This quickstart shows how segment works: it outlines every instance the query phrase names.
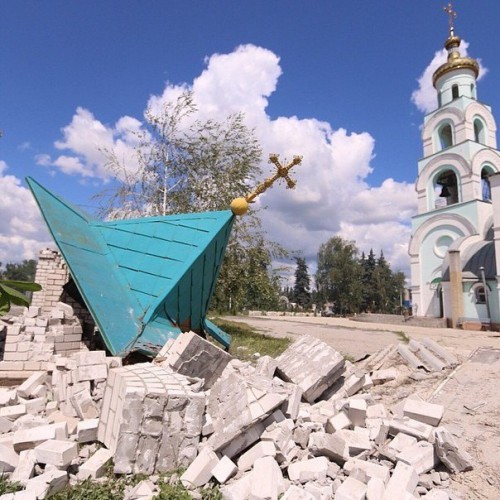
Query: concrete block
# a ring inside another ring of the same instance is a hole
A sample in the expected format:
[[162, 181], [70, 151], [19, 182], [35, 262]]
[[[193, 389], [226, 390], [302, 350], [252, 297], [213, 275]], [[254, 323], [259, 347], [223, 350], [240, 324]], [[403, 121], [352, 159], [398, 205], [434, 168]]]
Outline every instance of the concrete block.
[[398, 462], [387, 485], [384, 493], [383, 500], [388, 500], [403, 499], [408, 494], [412, 494], [418, 483], [418, 475], [414, 468], [402, 462]]
[[403, 415], [432, 426], [438, 426], [444, 414], [444, 406], [438, 404], [434, 404], [423, 401], [419, 401], [410, 399], [407, 399], [403, 408]]
[[95, 380], [106, 379], [108, 372], [107, 364], [105, 362], [100, 364], [94, 365], [87, 365], [79, 366], [77, 370], [77, 380], [78, 382]]
[[204, 388], [210, 388], [220, 376], [229, 362], [233, 358], [227, 352], [214, 345], [195, 333], [191, 331], [179, 335], [169, 349], [165, 361], [173, 370], [184, 375], [192, 377], [201, 378], [205, 380]]
[[78, 443], [83, 443], [97, 441], [97, 432], [99, 421], [98, 417], [94, 419], [85, 420], [78, 422], [76, 431], [77, 435], [77, 439]]
[[260, 441], [240, 456], [237, 462], [239, 470], [244, 471], [250, 470], [253, 466], [256, 460], [263, 457], [267, 456], [276, 457], [276, 447], [274, 441]]
[[26, 408], [27, 413], [32, 414], [36, 414], [40, 413], [45, 410], [46, 402], [46, 398], [44, 397], [39, 397], [34, 399], [24, 400], [22, 401], [24, 405]]
[[7, 406], [0, 408], [0, 416], [12, 421], [26, 414], [27, 412], [26, 406], [23, 403], [18, 405]]
[[17, 391], [4, 388], [0, 388], [0, 407], [15, 405], [17, 401]]
[[427, 424], [405, 417], [402, 419], [384, 419], [384, 424], [388, 426], [390, 434], [394, 436], [401, 432], [405, 434], [413, 436], [420, 440], [425, 440], [432, 442], [434, 438], [434, 428]]
[[303, 336], [286, 349], [277, 359], [278, 365], [277, 371], [280, 377], [287, 381], [292, 382], [300, 386], [303, 391], [303, 396], [305, 400], [311, 403], [313, 402], [340, 377], [345, 362], [343, 356], [325, 343], [309, 336]]
[[19, 457], [19, 461], [10, 478], [11, 482], [18, 482], [25, 487], [29, 479], [33, 477], [36, 463], [35, 457], [34, 450], [26, 450], [20, 452]]
[[58, 467], [67, 468], [74, 459], [78, 457], [78, 444], [73, 442], [60, 440], [48, 440], [34, 447], [34, 454], [35, 458], [38, 463], [49, 464], [54, 465]]
[[78, 475], [78, 479], [83, 480], [90, 478], [97, 479], [105, 474], [106, 470], [106, 466], [110, 461], [113, 457], [111, 451], [104, 448], [100, 448], [84, 463], [79, 467]]
[[338, 432], [333, 434], [322, 432], [315, 432], [310, 434], [308, 445], [309, 452], [314, 456], [324, 456], [337, 463], [342, 464], [349, 459], [349, 448], [345, 439], [340, 436]]
[[256, 460], [252, 474], [253, 479], [249, 496], [249, 500], [277, 500], [279, 495], [283, 493], [285, 489], [284, 480], [280, 467], [274, 458], [269, 456], [259, 458]]
[[348, 453], [350, 457], [355, 456], [364, 451], [370, 450], [372, 447], [369, 437], [369, 431], [358, 428], [354, 429], [356, 430], [349, 430], [345, 429], [337, 431], [334, 436], [341, 438], [345, 443], [348, 449]]
[[47, 377], [47, 372], [35, 372], [17, 388], [17, 394], [22, 397], [26, 397], [27, 398], [33, 395], [33, 391], [40, 385], [44, 383]]
[[56, 410], [48, 415], [47, 420], [51, 423], [66, 423], [68, 436], [73, 435], [76, 431], [79, 420], [77, 418], [63, 414], [61, 411]]
[[16, 431], [13, 436], [13, 444], [15, 451], [19, 453], [21, 451], [34, 448], [45, 441], [53, 439], [62, 440], [67, 439], [68, 435], [66, 422], [58, 423], [40, 426], [26, 430]]
[[10, 432], [12, 428], [13, 424], [12, 420], [10, 420], [4, 417], [0, 417], [0, 434], [2, 434]]
[[4, 443], [0, 442], [0, 475], [7, 472], [11, 472], [15, 470], [19, 463], [19, 455], [15, 451], [13, 447], [8, 443]]
[[299, 482], [303, 484], [312, 481], [324, 482], [329, 468], [329, 461], [325, 456], [322, 456], [311, 459], [292, 463], [288, 467], [288, 475], [290, 480]]
[[363, 427], [365, 426], [366, 415], [367, 409], [367, 402], [363, 399], [350, 399], [349, 403], [348, 416], [353, 425]]
[[362, 482], [355, 479], [349, 476], [336, 491], [335, 494], [334, 500], [364, 500], [366, 497], [367, 485]]
[[372, 478], [368, 480], [367, 487], [366, 496], [366, 500], [382, 500], [385, 490], [385, 483], [381, 479], [376, 477], [372, 477]]
[[221, 486], [222, 495], [224, 500], [237, 500], [248, 499], [251, 489], [252, 483], [254, 479], [252, 473], [247, 473], [242, 477], [232, 482], [228, 485]]
[[468, 471], [473, 469], [473, 458], [464, 450], [460, 449], [450, 433], [443, 427], [440, 427], [435, 430], [435, 438], [436, 452], [440, 460], [451, 472], [455, 473]]
[[389, 468], [383, 465], [372, 462], [369, 462], [355, 458], [350, 458], [344, 465], [343, 469], [346, 473], [350, 474], [355, 469], [360, 469], [365, 473], [368, 480], [372, 478], [377, 478], [383, 481], [384, 486], [388, 481], [390, 476], [390, 472]]
[[234, 462], [229, 458], [227, 456], [223, 456], [216, 466], [211, 471], [214, 478], [221, 484], [223, 484], [236, 474], [238, 470], [238, 468]]
[[212, 471], [219, 461], [219, 459], [213, 450], [208, 445], [207, 447], [202, 448], [199, 454], [182, 475], [180, 479], [181, 483], [188, 489], [196, 488], [204, 485], [212, 478]]
[[438, 461], [433, 445], [425, 441], [420, 441], [411, 446], [406, 448], [396, 455], [396, 459], [411, 466], [416, 470], [417, 474], [422, 474], [429, 471], [434, 468]]
[[35, 491], [37, 495], [37, 498], [43, 498], [48, 497], [64, 489], [68, 483], [68, 474], [64, 471], [56, 469], [51, 469], [36, 477], [29, 479], [26, 485], [26, 489], [29, 491]]
[[332, 433], [342, 429], [349, 429], [353, 427], [352, 423], [348, 416], [342, 411], [336, 415], [328, 419], [325, 427], [327, 432]]
[[403, 433], [398, 433], [385, 448], [387, 452], [387, 457], [393, 459], [401, 452], [406, 449], [411, 447], [417, 443], [417, 439], [413, 436], [408, 435]]
[[90, 393], [87, 389], [75, 393], [70, 397], [70, 401], [78, 416], [80, 418], [83, 420], [88, 419], [93, 419], [99, 417], [99, 410], [94, 402]]
[[377, 418], [380, 419], [387, 418], [387, 412], [383, 404], [374, 404], [376, 405], [371, 405], [367, 407], [366, 412], [366, 418], [369, 419], [373, 419]]

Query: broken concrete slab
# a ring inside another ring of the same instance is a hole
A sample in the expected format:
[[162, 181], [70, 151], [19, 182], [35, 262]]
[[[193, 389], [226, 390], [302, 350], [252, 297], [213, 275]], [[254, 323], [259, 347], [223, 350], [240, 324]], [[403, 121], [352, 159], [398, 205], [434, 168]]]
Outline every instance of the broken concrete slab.
[[293, 463], [288, 466], [288, 475], [290, 480], [304, 483], [316, 480], [321, 482], [326, 480], [326, 478], [329, 466], [329, 460], [324, 456], [318, 457]]
[[284, 380], [292, 382], [300, 386], [303, 391], [303, 396], [308, 402], [312, 403], [327, 389], [334, 384], [340, 375], [345, 363], [343, 356], [325, 343], [312, 337], [307, 336], [303, 336], [296, 341], [290, 346], [277, 358], [278, 366], [277, 372]]
[[204, 379], [204, 388], [207, 389], [211, 387], [220, 376], [229, 362], [233, 358], [230, 354], [204, 339], [193, 331], [181, 333], [173, 342], [169, 342], [168, 350], [162, 350], [157, 362], [162, 366], [168, 365], [176, 372], [186, 376]]
[[436, 452], [440, 460], [451, 472], [455, 473], [468, 471], [473, 469], [473, 461], [471, 455], [464, 450], [461, 450], [451, 435], [443, 426], [435, 430], [436, 446]]
[[222, 450], [230, 445], [234, 439], [243, 434], [254, 425], [267, 417], [285, 402], [290, 390], [265, 377], [254, 374], [250, 376], [244, 377], [236, 373], [230, 373], [229, 375], [218, 380], [210, 390], [207, 410], [213, 421], [214, 432], [208, 440], [209, 445], [216, 451]]

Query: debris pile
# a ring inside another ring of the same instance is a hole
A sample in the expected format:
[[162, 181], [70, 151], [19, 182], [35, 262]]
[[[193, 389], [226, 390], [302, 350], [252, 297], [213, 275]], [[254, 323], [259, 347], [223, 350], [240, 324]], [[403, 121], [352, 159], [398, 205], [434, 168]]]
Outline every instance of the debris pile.
[[[22, 498], [44, 498], [72, 483], [88, 478], [98, 479], [112, 460], [116, 474], [144, 473], [148, 475], [185, 468], [180, 480], [185, 487], [193, 491], [212, 482], [220, 484], [224, 499], [352, 499], [387, 500], [420, 498], [444, 500], [460, 498], [450, 490], [450, 474], [472, 469], [472, 458], [456, 444], [450, 433], [440, 424], [445, 408], [410, 396], [392, 407], [385, 407], [374, 389], [399, 377], [397, 369], [384, 365], [390, 356], [400, 355], [410, 366], [406, 351], [392, 346], [355, 366], [327, 344], [308, 336], [301, 337], [276, 359], [264, 356], [253, 366], [235, 359], [190, 331], [169, 342], [153, 362], [122, 366], [119, 358], [106, 357], [103, 351], [82, 351], [61, 355], [56, 347], [44, 370], [37, 370], [17, 388], [0, 388], [0, 470], [26, 487]], [[437, 344], [426, 342], [409, 344], [408, 349], [427, 370], [443, 369], [458, 362]], [[135, 498], [154, 498], [155, 486], [151, 480], [138, 484]], [[44, 326], [46, 340], [49, 328], [65, 326], [66, 316]], [[26, 333], [26, 320], [36, 318], [28, 315], [18, 330]], [[421, 355], [424, 349], [432, 353]]]

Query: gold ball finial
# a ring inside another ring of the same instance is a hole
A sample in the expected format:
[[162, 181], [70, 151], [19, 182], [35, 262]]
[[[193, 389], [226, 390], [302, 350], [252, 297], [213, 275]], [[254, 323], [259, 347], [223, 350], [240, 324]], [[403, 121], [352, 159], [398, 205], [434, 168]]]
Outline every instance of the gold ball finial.
[[249, 205], [246, 199], [242, 197], [238, 198], [236, 198], [231, 202], [230, 207], [230, 208], [234, 215], [241, 216], [246, 214], [248, 210], [249, 206]]

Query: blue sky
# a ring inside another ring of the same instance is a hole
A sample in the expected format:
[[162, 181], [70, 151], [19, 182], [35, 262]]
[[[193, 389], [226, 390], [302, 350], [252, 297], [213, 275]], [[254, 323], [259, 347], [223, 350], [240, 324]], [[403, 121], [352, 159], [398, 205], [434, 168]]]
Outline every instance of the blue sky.
[[[96, 207], [92, 195], [102, 190], [106, 171], [97, 148], [108, 145], [129, 151], [131, 147], [125, 128], [140, 128], [146, 106], [172, 98], [182, 84], [196, 90], [202, 116], [221, 119], [232, 111], [243, 110], [260, 138], [266, 155], [274, 151], [289, 159], [295, 154], [304, 154], [303, 165], [295, 169], [299, 187], [293, 193], [277, 187], [264, 196], [261, 202], [269, 207], [263, 216], [268, 234], [290, 250], [303, 252], [312, 268], [319, 245], [335, 234], [355, 240], [361, 249], [383, 250], [395, 268], [407, 271], [409, 262], [406, 252], [411, 214], [416, 213], [416, 198], [413, 187], [422, 150], [419, 127], [424, 117], [423, 103], [434, 97], [425, 84], [418, 95], [419, 110], [411, 95], [420, 88], [418, 81], [447, 37], [448, 22], [440, 0], [262, 1], [133, 1], [129, 0], [45, 1], [3, 0], [0, 17], [0, 144], [0, 263], [34, 257], [50, 240], [23, 180], [27, 175], [89, 211]], [[500, 111], [500, 61], [498, 57], [500, 4], [497, 0], [464, 0], [453, 3], [458, 12], [456, 31], [468, 44], [468, 54], [480, 60], [487, 71], [478, 86], [479, 99]]]

